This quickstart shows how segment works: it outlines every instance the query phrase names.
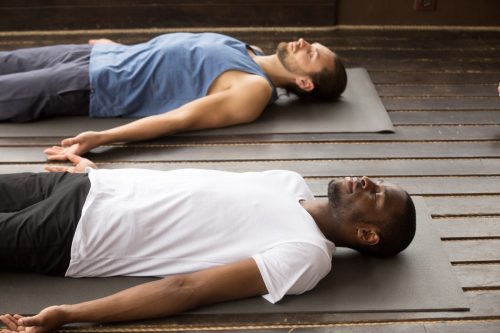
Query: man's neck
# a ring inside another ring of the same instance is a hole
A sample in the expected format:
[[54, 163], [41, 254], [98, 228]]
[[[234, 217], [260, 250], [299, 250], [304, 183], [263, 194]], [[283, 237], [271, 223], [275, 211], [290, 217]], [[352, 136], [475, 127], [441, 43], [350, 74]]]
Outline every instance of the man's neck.
[[333, 212], [328, 199], [321, 199], [311, 200], [305, 201], [301, 201], [301, 204], [304, 208], [312, 217], [323, 234], [337, 246], [342, 247], [350, 247], [351, 242], [350, 239], [349, 231], [346, 224], [341, 221], [340, 222]]
[[276, 54], [271, 55], [263, 56], [257, 56], [253, 58], [255, 62], [259, 65], [275, 86], [283, 88], [294, 82], [295, 78], [293, 76], [290, 72], [286, 70], [278, 58]]

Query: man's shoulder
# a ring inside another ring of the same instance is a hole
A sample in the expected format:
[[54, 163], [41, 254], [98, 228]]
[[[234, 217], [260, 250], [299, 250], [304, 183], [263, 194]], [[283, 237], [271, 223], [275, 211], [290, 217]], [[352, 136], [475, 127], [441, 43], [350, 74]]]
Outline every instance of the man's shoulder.
[[259, 75], [242, 72], [237, 73], [238, 78], [232, 86], [238, 90], [245, 91], [261, 95], [264, 94], [268, 95], [270, 97], [272, 93], [272, 87], [267, 79]]
[[288, 170], [282, 169], [271, 169], [273, 170], [268, 170], [260, 172], [264, 175], [267, 175], [274, 178], [285, 179], [288, 181], [297, 181], [301, 182], [305, 180], [304, 179], [302, 175], [295, 171]]

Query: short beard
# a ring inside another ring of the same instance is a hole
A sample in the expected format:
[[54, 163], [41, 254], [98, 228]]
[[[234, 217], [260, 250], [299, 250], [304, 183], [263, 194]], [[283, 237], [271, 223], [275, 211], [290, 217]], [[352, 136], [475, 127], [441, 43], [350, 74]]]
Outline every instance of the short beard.
[[333, 179], [328, 185], [328, 197], [329, 203], [332, 209], [332, 213], [335, 219], [340, 223], [346, 223], [347, 219], [347, 208], [342, 200], [341, 183], [339, 182], [335, 182]]
[[287, 49], [287, 45], [289, 45], [285, 42], [280, 42], [277, 47], [276, 52], [278, 59], [285, 69], [291, 72], [291, 67], [288, 60], [289, 54]]
[[329, 182], [328, 187], [328, 198], [329, 202], [332, 207], [332, 208], [337, 209], [341, 207], [341, 188], [339, 183], [338, 183], [334, 180], [333, 180]]

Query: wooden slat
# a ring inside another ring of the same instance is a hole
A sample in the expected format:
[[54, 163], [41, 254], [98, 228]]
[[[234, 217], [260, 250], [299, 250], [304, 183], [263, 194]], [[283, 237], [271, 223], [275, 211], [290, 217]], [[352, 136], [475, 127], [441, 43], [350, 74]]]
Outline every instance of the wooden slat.
[[482, 196], [464, 197], [459, 196], [455, 197], [448, 196], [440, 197], [426, 197], [426, 203], [430, 211], [433, 216], [464, 215], [483, 215], [496, 214], [500, 215], [500, 195], [480, 195]]
[[[152, 163], [148, 162], [98, 163], [99, 168], [116, 168], [139, 167], [161, 170], [170, 170], [184, 168], [196, 168], [221, 170], [237, 172], [258, 171], [277, 169], [292, 170], [309, 177], [319, 177], [364, 175], [377, 177], [392, 176], [406, 176], [410, 175], [423, 176], [437, 175], [442, 176], [459, 175], [463, 176], [470, 175], [500, 175], [500, 159], [463, 159], [441, 160], [422, 160], [405, 159], [401, 160], [316, 160], [297, 161], [211, 162], [206, 161], [196, 162], [176, 162]], [[43, 164], [17, 164], [0, 164], [0, 173], [27, 172], [33, 172], [42, 171]]]
[[449, 62], [459, 63], [465, 61], [477, 62], [482, 60], [491, 61], [500, 57], [500, 49], [493, 48], [487, 49], [469, 49], [465, 48], [461, 49], [449, 48], [430, 48], [404, 47], [393, 46], [388, 48], [372, 46], [340, 46], [327, 40], [322, 41], [347, 59], [363, 61], [366, 59], [383, 59], [388, 60], [411, 59], [418, 59], [430, 61], [433, 60], [439, 61], [446, 60]]
[[[443, 333], [467, 333], [471, 332], [478, 333], [494, 333], [500, 326], [500, 320], [485, 320], [463, 321], [442, 321], [428, 322], [420, 321], [403, 323], [393, 322], [386, 322], [372, 323], [370, 326], [365, 323], [347, 323], [308, 325], [275, 325], [279, 328], [272, 328], [272, 326], [265, 328], [260, 328], [254, 327], [252, 328], [238, 329], [236, 325], [230, 332], [237, 333], [257, 332], [262, 333], [284, 333], [288, 332], [301, 333], [331, 333], [335, 332], [340, 333], [380, 333], [393, 332], [432, 333], [436, 332]], [[182, 332], [196, 332], [213, 331], [222, 332], [213, 328], [186, 330], [182, 327]], [[75, 333], [79, 332], [78, 329]]]
[[453, 267], [455, 273], [460, 282], [461, 286], [464, 288], [496, 287], [500, 287], [500, 264], [478, 264], [474, 265], [457, 265]]
[[[247, 327], [236, 323], [232, 325], [198, 325], [193, 327], [192, 325], [151, 325], [150, 323], [125, 326], [112, 326], [111, 330], [114, 332], [121, 329], [128, 332], [170, 332], [174, 330], [177, 332], [197, 333], [206, 332], [220, 332], [245, 333], [249, 332], [268, 333], [286, 333], [284, 332], [305, 333], [309, 332], [316, 333], [330, 333], [334, 332], [343, 333], [383, 333], [387, 332], [438, 333], [496, 333], [499, 327], [500, 319], [490, 318], [481, 319], [483, 318], [440, 320], [418, 320], [402, 322], [394, 321], [366, 322], [358, 322], [354, 320], [351, 322], [337, 322], [313, 323], [309, 324], [304, 322], [290, 323], [287, 317], [284, 317], [284, 323], [264, 324], [255, 324]], [[71, 326], [71, 332], [78, 333], [83, 333], [94, 332], [89, 326]], [[102, 331], [96, 327], [95, 332]]]
[[[261, 160], [284, 159], [325, 159], [412, 158], [437, 158], [492, 157], [500, 157], [499, 142], [452, 143], [357, 143], [291, 144], [287, 143], [279, 144], [261, 144], [178, 146], [169, 145], [151, 146], [117, 146], [95, 150], [103, 152], [95, 156], [95, 161], [188, 161]], [[46, 158], [41, 148], [37, 147], [0, 147], [0, 162], [6, 163], [29, 162], [44, 162]]]
[[388, 113], [393, 124], [402, 125], [420, 125], [424, 124], [431, 125], [459, 124], [468, 125], [493, 124], [500, 124], [500, 112], [496, 111], [473, 111], [475, 112], [467, 111], [393, 111]]
[[440, 97], [444, 96], [449, 97], [477, 96], [482, 97], [494, 97], [498, 98], [498, 89], [497, 91], [498, 84], [444, 84], [440, 85], [430, 84], [423, 85], [413, 84], [402, 85], [386, 84], [377, 84], [376, 88], [380, 96], [385, 97], [398, 97], [402, 96], [407, 97]]
[[371, 71], [370, 76], [373, 82], [377, 84], [431, 84], [435, 85], [442, 84], [480, 84], [493, 85], [498, 84], [498, 73], [448, 73], [442, 72], [432, 73], [420, 71], [410, 72], [389, 71]]
[[456, 263], [465, 262], [494, 261], [500, 261], [500, 239], [494, 239], [492, 240], [472, 240], [450, 241], [443, 242], [443, 245], [451, 261]]
[[344, 59], [347, 67], [359, 67], [359, 66], [367, 68], [369, 71], [376, 70], [380, 71], [395, 70], [403, 72], [406, 71], [410, 72], [419, 70], [422, 71], [438, 71], [461, 72], [468, 71], [491, 72], [500, 73], [500, 61], [496, 60], [486, 61], [465, 60], [461, 62], [447, 62], [446, 60], [424, 59], [388, 59], [388, 60], [373, 58], [375, 59], [368, 59]]
[[464, 238], [497, 237], [500, 233], [500, 218], [496, 217], [469, 217], [465, 218], [434, 218], [432, 221], [435, 228], [441, 238]]
[[[439, 322], [415, 322], [399, 323], [395, 322], [389, 323], [372, 323], [371, 325], [351, 323], [326, 325], [325, 327], [314, 327], [314, 325], [303, 327], [299, 326], [295, 327], [259, 329], [255, 328], [255, 331], [251, 329], [231, 330], [231, 332], [240, 333], [254, 332], [265, 333], [284, 333], [288, 332], [301, 333], [305, 333], [309, 332], [314, 333], [379, 333], [393, 332], [400, 333], [406, 332], [417, 333], [491, 333], [497, 332], [500, 327], [500, 320], [486, 320], [465, 321], [455, 321], [449, 322], [445, 321]], [[196, 333], [201, 331], [192, 331]]]
[[[457, 97], [453, 98], [437, 98], [433, 97], [419, 98], [392, 98], [386, 97], [381, 100], [388, 111], [397, 110], [451, 110], [455, 111], [462, 110], [495, 110], [500, 111], [500, 100], [498, 97], [498, 91], [496, 91], [496, 96], [493, 98], [461, 98]], [[497, 120], [500, 120], [500, 114], [498, 114]]]

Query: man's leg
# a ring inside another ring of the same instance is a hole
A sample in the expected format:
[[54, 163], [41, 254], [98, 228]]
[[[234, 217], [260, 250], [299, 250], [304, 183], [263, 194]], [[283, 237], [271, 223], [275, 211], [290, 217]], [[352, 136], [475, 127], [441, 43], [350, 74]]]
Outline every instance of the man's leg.
[[0, 174], [0, 213], [15, 212], [20, 211], [24, 209], [48, 198], [52, 193], [66, 178], [66, 173], [14, 173], [10, 174]]
[[[88, 74], [91, 46], [85, 45], [68, 45], [45, 48], [18, 50], [16, 55], [0, 56], [0, 66], [5, 75], [0, 75], [0, 121], [24, 122], [59, 115], [88, 115], [88, 109], [90, 84]], [[39, 60], [37, 50], [42, 50]], [[3, 70], [4, 62], [7, 69]]]
[[50, 46], [34, 48], [28, 48], [9, 51], [0, 51], [0, 75], [19, 73], [53, 67], [63, 63], [67, 63], [86, 54], [89, 54], [92, 46], [88, 45], [53, 45], [55, 46]]
[[[57, 67], [30, 71], [16, 74], [0, 75], [0, 121], [5, 121], [24, 122], [59, 115], [86, 115], [89, 111], [89, 95], [88, 72], [84, 69], [65, 64]], [[83, 82], [80, 84], [74, 81], [87, 79], [87, 83]]]
[[72, 239], [80, 216], [82, 208], [90, 188], [90, 182], [86, 174], [52, 173], [40, 173], [38, 174], [0, 175], [0, 200], [2, 204], [0, 216], [0, 270], [29, 271], [63, 276], [69, 264]]

